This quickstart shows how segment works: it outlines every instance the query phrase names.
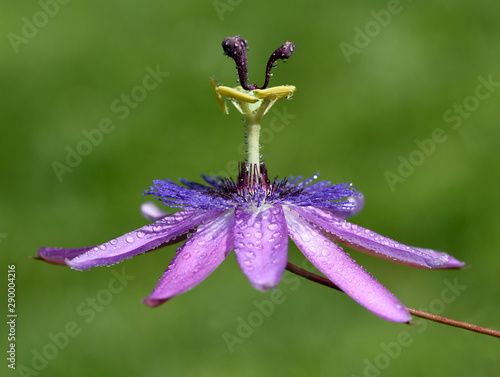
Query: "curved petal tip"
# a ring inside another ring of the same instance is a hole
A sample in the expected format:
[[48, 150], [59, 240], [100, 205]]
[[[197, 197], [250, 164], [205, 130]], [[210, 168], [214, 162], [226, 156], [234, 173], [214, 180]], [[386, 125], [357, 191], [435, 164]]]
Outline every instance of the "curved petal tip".
[[150, 307], [155, 307], [159, 306], [169, 300], [170, 299], [156, 299], [148, 297], [144, 299], [143, 298], [142, 303]]
[[75, 248], [68, 249], [64, 248], [42, 247], [37, 252], [37, 256], [31, 258], [42, 260], [49, 263], [57, 265], [67, 265], [66, 261], [77, 257], [81, 255], [95, 247], [93, 246], [89, 246], [91, 247]]

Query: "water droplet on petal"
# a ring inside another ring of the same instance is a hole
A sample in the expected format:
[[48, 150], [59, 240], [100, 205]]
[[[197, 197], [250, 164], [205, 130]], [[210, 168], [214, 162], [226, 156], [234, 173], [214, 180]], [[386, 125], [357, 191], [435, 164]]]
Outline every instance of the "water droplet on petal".
[[309, 242], [311, 238], [309, 233], [307, 232], [304, 232], [300, 233], [300, 236], [304, 242]]
[[126, 241], [130, 243], [134, 242], [134, 240], [133, 236], [127, 236], [126, 239]]
[[279, 229], [279, 225], [276, 223], [272, 223], [268, 225], [268, 229], [272, 231], [274, 231]]
[[113, 245], [116, 245], [117, 244], [117, 240], [116, 239], [112, 239], [111, 241], [110, 239], [110, 243]]
[[105, 245], [101, 245], [100, 248], [101, 250], [105, 250], [106, 248], [106, 246]]
[[187, 253], [183, 255], [184, 260], [185, 259], [189, 259], [191, 255], [188, 253]]
[[254, 234], [256, 238], [260, 239], [261, 237], [262, 239], [262, 232], [258, 231], [257, 230]]

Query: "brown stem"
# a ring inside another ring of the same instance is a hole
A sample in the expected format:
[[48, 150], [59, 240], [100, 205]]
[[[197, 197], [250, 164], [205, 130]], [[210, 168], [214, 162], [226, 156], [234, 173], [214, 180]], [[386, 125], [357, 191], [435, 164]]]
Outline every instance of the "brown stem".
[[[413, 315], [433, 321], [460, 328], [500, 338], [500, 331], [495, 330], [460, 321], [455, 320], [429, 313], [409, 307], [406, 307], [409, 312]], [[341, 289], [329, 280], [325, 278], [310, 272], [288, 262], [286, 269], [291, 272], [307, 279], [337, 290], [342, 291]]]

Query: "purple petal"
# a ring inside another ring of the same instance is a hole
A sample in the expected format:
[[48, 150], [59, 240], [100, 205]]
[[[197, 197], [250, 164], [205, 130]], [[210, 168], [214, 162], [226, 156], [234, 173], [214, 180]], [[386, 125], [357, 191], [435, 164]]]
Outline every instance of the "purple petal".
[[382, 236], [360, 226], [335, 217], [331, 212], [319, 208], [311, 207], [304, 208], [298, 207], [292, 208], [307, 220], [318, 225], [329, 233], [334, 240], [355, 250], [400, 263], [417, 267], [438, 268], [457, 268], [465, 264], [456, 260], [456, 259], [445, 253], [410, 247], [395, 241], [387, 237]]
[[160, 209], [155, 203], [151, 202], [146, 202], [141, 205], [141, 212], [144, 217], [149, 220], [154, 221], [161, 219], [169, 215], [169, 214]]
[[357, 302], [378, 316], [389, 321], [398, 322], [409, 322], [411, 318], [410, 314], [401, 302], [389, 291], [369, 274], [343, 251], [340, 247], [321, 234], [321, 231], [299, 216], [296, 212], [287, 210], [285, 215], [288, 226], [289, 235], [298, 247], [309, 260], [329, 279]]
[[227, 210], [201, 224], [194, 233], [179, 250], [177, 254], [153, 291], [143, 302], [147, 305], [153, 307], [159, 305], [173, 297], [182, 293], [192, 288], [201, 282], [212, 272], [213, 272], [226, 257], [233, 247], [232, 230], [234, 222], [234, 210]]
[[286, 267], [288, 254], [288, 239], [286, 223], [281, 205], [270, 206], [264, 205], [253, 209], [237, 208], [235, 209], [234, 246], [236, 257], [241, 269], [255, 288], [264, 291], [275, 288], [278, 284]]
[[139, 229], [112, 240], [104, 244], [97, 246], [85, 253], [73, 259], [65, 261], [67, 265], [75, 269], [80, 270], [88, 269], [99, 266], [108, 265], [108, 266], [139, 254], [149, 251], [174, 240], [205, 220], [216, 215], [219, 211], [185, 210], [171, 215]]
[[60, 248], [47, 247], [41, 248], [37, 251], [37, 256], [41, 259], [49, 263], [59, 265], [66, 265], [65, 260], [74, 258], [94, 248], [93, 245], [89, 247], [75, 248], [70, 249]]

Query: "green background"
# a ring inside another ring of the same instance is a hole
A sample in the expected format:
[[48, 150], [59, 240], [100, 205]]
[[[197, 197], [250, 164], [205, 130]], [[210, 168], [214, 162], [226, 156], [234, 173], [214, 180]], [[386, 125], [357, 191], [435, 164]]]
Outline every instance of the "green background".
[[[207, 80], [211, 75], [229, 87], [237, 84], [234, 63], [222, 55], [221, 40], [238, 33], [249, 41], [249, 80], [261, 85], [267, 56], [285, 41], [292, 41], [298, 46], [291, 60], [275, 69], [272, 85], [293, 84], [298, 88], [293, 100], [277, 104], [274, 109], [296, 116], [265, 142], [263, 152], [270, 176], [314, 175], [337, 182], [353, 181], [366, 196], [367, 205], [352, 221], [405, 243], [447, 251], [472, 267], [466, 270], [438, 271], [413, 269], [353, 252], [353, 256], [408, 306], [431, 308], [446, 316], [499, 329], [500, 200], [496, 191], [499, 184], [499, 86], [492, 88], [489, 98], [473, 102], [480, 76], [500, 82], [499, 18], [500, 3], [489, 1], [402, 1], [385, 26], [373, 25], [374, 14], [391, 6], [387, 1], [313, 2], [220, 0], [218, 12], [212, 1], [72, 1], [59, 7], [26, 42], [14, 47], [8, 36], [22, 35], [23, 19], [44, 21], [39, 2], [5, 2], [0, 17], [1, 162], [0, 245], [5, 290], [8, 264], [17, 264], [17, 372], [9, 371], [5, 358], [0, 367], [11, 375], [67, 376], [412, 376], [492, 376], [500, 373], [498, 339], [424, 321], [415, 326], [384, 322], [339, 292], [291, 276], [279, 286], [283, 296], [253, 332], [230, 350], [222, 337], [226, 332], [237, 336], [239, 320], [259, 319], [254, 301], [261, 305], [272, 296], [253, 290], [232, 256], [198, 287], [153, 310], [139, 301], [149, 294], [176, 251], [173, 246], [109, 267], [80, 272], [28, 259], [42, 246], [77, 247], [101, 243], [146, 224], [139, 211], [143, 192], [154, 179], [180, 177], [198, 181], [200, 173], [230, 172], [233, 163], [244, 158], [238, 150], [243, 134], [239, 115], [233, 108], [228, 116], [221, 114]], [[111, 119], [115, 128], [60, 181], [52, 168], [55, 161], [65, 163], [67, 147], [74, 148], [85, 139], [82, 131], [96, 129], [103, 118]], [[122, 120], [110, 105], [142, 83], [148, 66], [170, 74]], [[419, 149], [414, 141], [427, 139], [440, 127], [447, 137], [408, 175], [390, 188], [385, 173], [397, 174], [401, 159]], [[442, 114], [465, 100], [474, 107], [455, 130]], [[339, 44], [355, 45], [356, 27], [373, 35], [347, 61]], [[109, 295], [114, 272], [134, 277]], [[465, 288], [443, 302], [442, 292], [454, 279]], [[300, 265], [304, 259], [296, 247], [290, 246], [290, 259]], [[0, 344], [5, 357], [8, 341], [4, 324]], [[92, 310], [87, 300], [105, 300]], [[40, 351], [52, 356], [44, 363], [37, 355]], [[69, 325], [70, 336], [60, 335]]]

